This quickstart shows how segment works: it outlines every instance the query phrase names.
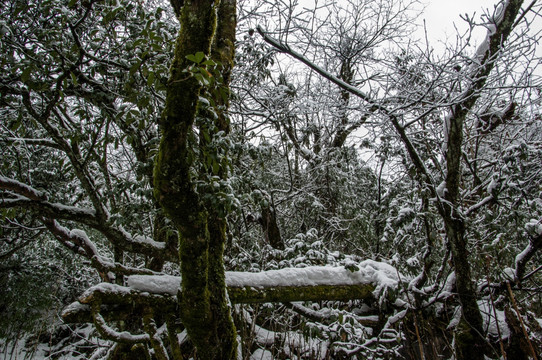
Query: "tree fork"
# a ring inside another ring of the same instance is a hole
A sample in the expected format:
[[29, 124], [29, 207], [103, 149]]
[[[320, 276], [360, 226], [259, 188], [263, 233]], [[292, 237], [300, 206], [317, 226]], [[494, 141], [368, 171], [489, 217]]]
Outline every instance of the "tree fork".
[[199, 97], [202, 92], [202, 86], [195, 78], [184, 71], [192, 64], [185, 56], [201, 52], [207, 56], [217, 53], [211, 50], [213, 46], [222, 54], [223, 44], [230, 45], [230, 49], [217, 61], [228, 62], [230, 72], [233, 61], [233, 41], [223, 34], [235, 33], [235, 2], [214, 0], [185, 1], [179, 15], [181, 26], [176, 43], [174, 56], [167, 88], [166, 103], [161, 122], [162, 137], [154, 171], [154, 188], [156, 198], [179, 232], [179, 255], [182, 278], [179, 300], [180, 316], [201, 359], [232, 359], [236, 357], [236, 333], [227, 303], [222, 256], [225, 237], [225, 223], [216, 225], [214, 219], [197, 194], [191, 175], [194, 158], [189, 142], [198, 108]]
[[461, 100], [452, 109], [448, 124], [448, 135], [446, 153], [446, 191], [444, 195], [445, 203], [441, 204], [439, 209], [445, 223], [446, 234], [451, 247], [452, 259], [456, 276], [457, 291], [462, 307], [462, 318], [456, 329], [455, 350], [457, 359], [483, 359], [485, 343], [483, 329], [483, 320], [476, 299], [476, 290], [472, 279], [471, 268], [468, 257], [465, 220], [459, 210], [460, 194], [460, 186], [462, 171], [461, 165], [464, 123], [467, 115], [471, 110], [480, 96], [480, 91], [484, 86], [504, 44], [511, 32], [515, 24], [515, 20], [521, 8], [522, 0], [511, 0], [502, 2], [502, 9], [496, 9], [493, 19], [496, 30], [488, 34], [485, 43], [481, 45], [482, 53], [476, 53], [474, 61], [479, 61], [479, 65], [473, 68], [470, 75], [470, 79], [475, 79], [464, 93]]

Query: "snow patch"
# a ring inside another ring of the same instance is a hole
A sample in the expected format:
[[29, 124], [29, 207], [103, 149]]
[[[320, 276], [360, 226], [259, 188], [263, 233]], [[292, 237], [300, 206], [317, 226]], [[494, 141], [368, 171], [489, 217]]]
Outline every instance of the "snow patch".
[[134, 275], [127, 277], [127, 285], [132, 289], [144, 292], [155, 293], [166, 293], [172, 295], [176, 295], [180, 287], [181, 281], [181, 277], [168, 275], [158, 275], [154, 276], [142, 275]]
[[533, 233], [537, 235], [541, 235], [542, 233], [542, 222], [539, 220], [535, 219], [531, 219], [530, 221], [526, 223], [524, 227], [529, 233]]
[[267, 350], [259, 349], [258, 349], [251, 355], [250, 360], [273, 360], [273, 356], [271, 352]]
[[510, 331], [506, 322], [505, 317], [504, 311], [497, 310], [492, 307], [489, 301], [478, 301], [478, 305], [482, 314], [484, 326], [492, 336], [498, 337], [500, 330], [500, 335], [503, 339], [507, 339], [510, 335]]
[[[260, 272], [226, 272], [226, 283], [228, 287], [234, 287], [238, 288], [245, 287], [261, 288], [294, 286], [345, 285], [353, 285], [374, 284], [376, 288], [374, 292], [376, 298], [389, 288], [395, 289], [400, 281], [399, 274], [395, 268], [388, 264], [371, 260], [365, 260], [356, 265], [356, 272], [350, 268], [331, 266], [312, 266], [301, 268], [290, 268]], [[109, 292], [114, 291], [119, 292], [134, 290], [144, 292], [177, 295], [181, 282], [181, 277], [168, 275], [132, 275], [127, 277], [127, 287], [104, 283], [87, 290], [84, 295], [89, 294], [97, 290]]]
[[503, 270], [503, 274], [505, 279], [508, 280], [514, 281], [515, 279], [515, 270], [509, 267], [508, 267]]
[[437, 195], [442, 198], [444, 197], [447, 190], [446, 187], [446, 183], [447, 182], [443, 181], [437, 186], [436, 191]]

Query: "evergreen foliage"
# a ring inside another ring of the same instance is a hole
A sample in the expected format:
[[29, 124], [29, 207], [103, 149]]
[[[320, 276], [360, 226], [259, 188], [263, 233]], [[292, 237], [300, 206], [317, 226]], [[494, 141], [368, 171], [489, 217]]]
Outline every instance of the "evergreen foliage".
[[[28, 356], [105, 359], [234, 359], [417, 359], [540, 358], [542, 345], [542, 253], [542, 144], [540, 55], [537, 49], [540, 3], [515, 0], [501, 1], [478, 17], [464, 17], [471, 28], [440, 52], [413, 38], [417, 1], [325, 1], [315, 8], [264, 0], [200, 0], [175, 2], [112, 0], [6, 0], [0, 3], [0, 334], [0, 353], [8, 358], [24, 343]], [[487, 38], [475, 46], [470, 30], [487, 29]], [[341, 284], [329, 275], [335, 273], [352, 280]], [[280, 270], [289, 280], [271, 282]], [[319, 278], [294, 277], [321, 271]]]

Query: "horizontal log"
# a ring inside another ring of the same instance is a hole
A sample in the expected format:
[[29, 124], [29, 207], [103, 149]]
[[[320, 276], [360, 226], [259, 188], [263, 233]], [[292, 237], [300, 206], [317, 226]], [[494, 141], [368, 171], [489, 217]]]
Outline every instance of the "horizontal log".
[[330, 300], [344, 301], [353, 300], [374, 300], [373, 292], [376, 287], [372, 284], [364, 284], [356, 285], [328, 285], [306, 286], [285, 286], [264, 288], [246, 287], [228, 287], [228, 294], [232, 303], [252, 303], [283, 302], [313, 301]]
[[[316, 301], [332, 300], [337, 301], [359, 300], [374, 301], [385, 290], [396, 288], [399, 282], [399, 276], [396, 269], [387, 264], [369, 260], [356, 264], [352, 264], [346, 267], [316, 266], [303, 268], [292, 268], [255, 273], [245, 272], [226, 272], [226, 280], [229, 297], [232, 303], [250, 303]], [[85, 291], [77, 302], [67, 307], [62, 314], [65, 322], [81, 322], [80, 320], [89, 319], [89, 304], [98, 301], [104, 306], [115, 307], [122, 311], [123, 307], [134, 309], [149, 306], [163, 310], [169, 309], [173, 310], [177, 304], [177, 294], [180, 290], [181, 277], [166, 275], [133, 275], [127, 277], [127, 286], [104, 283], [94, 286]], [[386, 291], [388, 299], [394, 291]], [[403, 280], [409, 280], [403, 276]]]

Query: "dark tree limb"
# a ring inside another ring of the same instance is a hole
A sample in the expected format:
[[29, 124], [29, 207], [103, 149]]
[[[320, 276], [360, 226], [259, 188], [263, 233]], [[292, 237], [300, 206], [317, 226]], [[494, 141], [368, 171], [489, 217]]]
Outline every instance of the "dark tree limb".
[[286, 53], [305, 64], [325, 78], [370, 104], [376, 106], [378, 110], [387, 115], [402, 140], [419, 175], [421, 183], [426, 185], [436, 198], [439, 211], [445, 223], [447, 237], [451, 245], [452, 258], [456, 272], [458, 293], [462, 305], [463, 317], [457, 332], [456, 347], [456, 355], [458, 359], [483, 359], [484, 355], [483, 347], [484, 343], [483, 339], [482, 318], [476, 302], [475, 290], [472, 281], [465, 231], [465, 223], [459, 208], [459, 202], [463, 132], [463, 124], [466, 117], [473, 108], [502, 49], [515, 24], [515, 20], [521, 8], [522, 0], [503, 1], [493, 17], [494, 29], [487, 37], [478, 50], [468, 71], [469, 79], [473, 79], [452, 107], [450, 116], [446, 119], [447, 125], [446, 161], [447, 169], [445, 184], [447, 190], [442, 201], [439, 196], [422, 160], [396, 115], [357, 88], [341, 80], [316, 65], [286, 45], [270, 37], [258, 26], [258, 31], [265, 41], [282, 52]]
[[176, 261], [177, 257], [174, 249], [167, 248], [165, 243], [158, 242], [133, 236], [122, 229], [118, 229], [98, 217], [94, 209], [81, 208], [47, 201], [47, 194], [21, 182], [6, 177], [0, 176], [0, 190], [7, 190], [4, 197], [0, 199], [0, 208], [18, 208], [31, 210], [39, 216], [43, 218], [73, 221], [90, 227], [101, 232], [112, 243], [117, 246], [126, 251], [148, 255], [171, 261]]

